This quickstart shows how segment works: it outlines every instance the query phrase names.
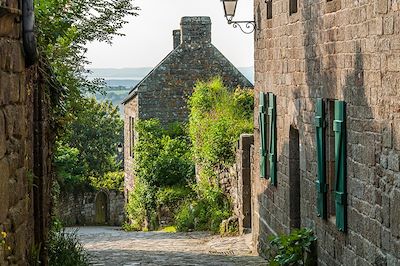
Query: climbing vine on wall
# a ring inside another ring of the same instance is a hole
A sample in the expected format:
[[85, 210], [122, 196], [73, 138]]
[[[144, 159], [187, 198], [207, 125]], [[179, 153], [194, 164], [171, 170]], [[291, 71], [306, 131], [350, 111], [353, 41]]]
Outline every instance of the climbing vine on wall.
[[231, 90], [224, 86], [221, 78], [215, 78], [208, 82], [198, 82], [195, 87], [193, 94], [189, 100], [190, 113], [189, 126], [189, 132], [192, 143], [195, 162], [203, 168], [212, 168], [220, 164], [229, 165], [234, 162], [234, 149], [241, 133], [252, 133], [253, 129], [253, 108], [254, 102], [252, 90], [239, 88]]

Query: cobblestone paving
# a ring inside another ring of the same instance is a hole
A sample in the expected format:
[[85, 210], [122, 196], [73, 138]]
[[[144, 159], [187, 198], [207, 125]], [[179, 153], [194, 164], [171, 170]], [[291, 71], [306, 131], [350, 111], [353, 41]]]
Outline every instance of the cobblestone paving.
[[204, 232], [178, 233], [150, 232], [125, 232], [116, 227], [80, 227], [78, 228], [67, 228], [68, 231], [76, 231], [78, 236], [91, 257], [91, 263], [98, 266], [103, 265], [119, 265], [123, 266], [144, 265], [213, 265], [217, 266], [234, 265], [267, 265], [266, 261], [259, 257], [251, 254], [250, 247], [250, 235], [239, 237], [224, 237], [214, 236]]

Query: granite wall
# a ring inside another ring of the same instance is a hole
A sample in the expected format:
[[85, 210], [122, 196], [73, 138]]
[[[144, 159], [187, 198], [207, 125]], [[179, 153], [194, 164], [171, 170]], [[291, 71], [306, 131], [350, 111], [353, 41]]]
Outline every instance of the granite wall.
[[[51, 167], [49, 153], [50, 148], [47, 115], [47, 101], [42, 89], [37, 82], [37, 71], [36, 66], [26, 68], [22, 36], [22, 18], [21, 1], [13, 0], [0, 1], [0, 231], [7, 233], [5, 246], [0, 246], [0, 265], [28, 265], [30, 253], [34, 248], [44, 244], [46, 240], [49, 217], [50, 202], [48, 190], [50, 182], [49, 171]], [[41, 253], [42, 264], [46, 266], [46, 251], [42, 248]]]
[[[106, 225], [121, 226], [125, 221], [125, 203], [124, 194], [119, 191], [114, 191], [103, 190], [99, 191], [83, 191], [65, 192], [61, 193], [57, 208], [57, 213], [64, 226], [74, 226], [78, 225], [82, 226], [93, 225]], [[104, 217], [101, 217], [103, 214], [99, 214], [99, 208], [104, 210]]]
[[[294, 212], [299, 215], [299, 225], [313, 228], [318, 238], [318, 259], [320, 265], [400, 265], [400, 166], [399, 162], [400, 148], [400, 2], [393, 0], [353, 1], [337, 0], [326, 1], [294, 0], [272, 0], [272, 18], [268, 18], [268, 4], [263, 0], [254, 0], [254, 7], [258, 29], [255, 34], [255, 85], [256, 107], [259, 103], [259, 92], [271, 92], [276, 95], [277, 107], [277, 186], [273, 186], [268, 179], [260, 178], [260, 138], [258, 118], [259, 108], [255, 108], [255, 128], [254, 166], [252, 177], [253, 222], [252, 226], [254, 241], [260, 253], [265, 253], [268, 234], [287, 233], [294, 228], [291, 222]], [[347, 174], [346, 178], [347, 194], [346, 204], [347, 230], [341, 233], [335, 225], [334, 194], [335, 180], [331, 177], [334, 168], [333, 131], [333, 103], [335, 99], [344, 101], [346, 105], [345, 125], [347, 129], [346, 158]], [[315, 120], [316, 100], [320, 96], [327, 104], [327, 118], [324, 124], [327, 131], [327, 146], [328, 200], [328, 219], [317, 217], [317, 161]], [[292, 200], [292, 192], [300, 191], [297, 202]], [[298, 9], [290, 11], [290, 2]]]
[[221, 166], [220, 168], [216, 169], [221, 187], [224, 194], [228, 196], [232, 204], [234, 217], [236, 217], [238, 221], [239, 229], [240, 234], [247, 232], [251, 229], [251, 186], [250, 182], [251, 178], [250, 149], [254, 141], [253, 135], [247, 134], [241, 134], [236, 151], [236, 158], [235, 162], [232, 166], [227, 168]]

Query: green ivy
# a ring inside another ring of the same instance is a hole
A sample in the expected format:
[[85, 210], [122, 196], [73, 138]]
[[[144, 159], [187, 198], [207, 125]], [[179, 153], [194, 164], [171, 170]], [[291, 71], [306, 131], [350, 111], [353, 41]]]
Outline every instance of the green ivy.
[[192, 155], [197, 166], [199, 179], [194, 188], [197, 193], [197, 198], [186, 201], [181, 207], [175, 218], [177, 223], [177, 229], [181, 231], [198, 230], [209, 230], [213, 232], [219, 232], [221, 222], [231, 216], [231, 204], [220, 188], [216, 170], [220, 165], [229, 166], [233, 164], [235, 159], [235, 147], [240, 135], [244, 133], [249, 133], [253, 131], [253, 107], [254, 103], [252, 90], [239, 88], [232, 90], [225, 87], [220, 78], [215, 78], [208, 82], [198, 82], [195, 86], [194, 91], [188, 102], [190, 111], [189, 124], [189, 133], [192, 145]]
[[315, 262], [312, 256], [312, 245], [317, 239], [314, 235], [312, 230], [308, 228], [303, 228], [292, 231], [289, 235], [281, 235], [274, 237], [270, 238], [270, 248], [268, 251], [270, 259], [269, 264], [270, 265], [314, 265]]
[[238, 88], [234, 90], [230, 90], [224, 86], [220, 78], [215, 78], [208, 82], [198, 82], [195, 86], [194, 91], [188, 102], [190, 110], [189, 127], [189, 132], [192, 143], [194, 156], [196, 164], [200, 164], [203, 168], [212, 168], [220, 164], [231, 165], [234, 161], [234, 154], [235, 146], [241, 133], [252, 133], [253, 129], [253, 110], [254, 102], [252, 90]]
[[157, 210], [160, 204], [166, 203], [171, 204], [175, 197], [183, 197], [189, 194], [183, 187], [194, 181], [194, 166], [190, 152], [191, 151], [189, 138], [185, 134], [185, 130], [183, 126], [176, 123], [172, 124], [165, 128], [161, 126], [160, 120], [155, 119], [141, 120], [136, 123], [135, 129], [139, 137], [135, 144], [134, 151], [135, 156], [134, 161], [135, 187], [129, 196], [129, 202], [127, 206], [127, 213], [131, 224], [125, 228], [132, 230], [139, 230], [143, 229], [143, 225], [153, 225], [150, 229], [157, 227]]

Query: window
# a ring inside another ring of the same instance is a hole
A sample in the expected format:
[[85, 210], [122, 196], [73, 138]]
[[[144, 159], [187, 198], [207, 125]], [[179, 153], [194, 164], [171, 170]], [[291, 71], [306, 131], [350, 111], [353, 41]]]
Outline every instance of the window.
[[291, 15], [297, 13], [298, 9], [298, 1], [296, 0], [289, 0], [289, 14]]
[[290, 219], [290, 228], [300, 228], [301, 224], [301, 212], [300, 203], [301, 199], [300, 182], [301, 177], [300, 166], [300, 148], [299, 131], [290, 125], [289, 138], [289, 199], [290, 211], [289, 215]]
[[335, 162], [335, 136], [333, 128], [334, 114], [334, 109], [335, 101], [327, 98], [326, 103], [326, 128], [325, 132], [326, 146], [326, 175], [327, 189], [327, 217], [330, 222], [335, 223]]
[[267, 19], [272, 19], [272, 0], [266, 0], [265, 3], [266, 3]]
[[130, 157], [134, 158], [134, 150], [135, 138], [134, 123], [134, 119], [133, 117], [129, 117], [129, 147]]

